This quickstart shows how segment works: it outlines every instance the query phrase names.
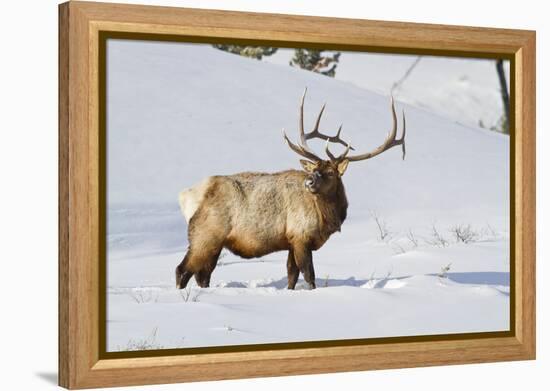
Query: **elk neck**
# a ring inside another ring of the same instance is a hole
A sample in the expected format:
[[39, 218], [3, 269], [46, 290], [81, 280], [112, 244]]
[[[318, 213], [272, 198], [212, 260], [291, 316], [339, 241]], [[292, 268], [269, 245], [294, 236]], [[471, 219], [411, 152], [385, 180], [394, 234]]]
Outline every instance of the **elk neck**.
[[337, 186], [336, 191], [331, 194], [327, 195], [320, 194], [312, 195], [320, 225], [320, 231], [323, 236], [329, 236], [333, 233], [340, 230], [342, 224], [346, 218], [348, 204], [343, 183], [340, 180]]

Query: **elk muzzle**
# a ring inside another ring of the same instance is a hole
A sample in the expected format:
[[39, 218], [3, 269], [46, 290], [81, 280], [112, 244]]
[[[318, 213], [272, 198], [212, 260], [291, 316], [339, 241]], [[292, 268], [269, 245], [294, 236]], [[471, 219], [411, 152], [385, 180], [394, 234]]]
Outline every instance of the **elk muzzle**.
[[318, 171], [315, 171], [305, 179], [304, 184], [305, 188], [312, 193], [315, 194], [319, 191], [321, 175]]

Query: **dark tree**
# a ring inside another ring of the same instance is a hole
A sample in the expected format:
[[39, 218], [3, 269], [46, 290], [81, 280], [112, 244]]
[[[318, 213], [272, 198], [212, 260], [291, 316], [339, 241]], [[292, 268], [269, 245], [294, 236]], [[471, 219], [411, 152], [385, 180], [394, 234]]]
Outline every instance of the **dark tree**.
[[496, 61], [496, 68], [499, 80], [501, 96], [504, 108], [504, 119], [502, 125], [502, 131], [505, 133], [509, 133], [510, 117], [510, 101], [509, 97], [508, 86], [504, 70], [503, 62], [502, 58]]
[[296, 49], [294, 55], [294, 56], [290, 62], [290, 65], [332, 77], [335, 77], [335, 70], [339, 61], [340, 53], [338, 52], [331, 55], [323, 55], [321, 50], [300, 49]]
[[265, 56], [270, 56], [277, 52], [277, 48], [272, 47], [254, 46], [227, 45], [224, 44], [215, 44], [214, 47], [218, 49], [243, 56], [260, 60]]

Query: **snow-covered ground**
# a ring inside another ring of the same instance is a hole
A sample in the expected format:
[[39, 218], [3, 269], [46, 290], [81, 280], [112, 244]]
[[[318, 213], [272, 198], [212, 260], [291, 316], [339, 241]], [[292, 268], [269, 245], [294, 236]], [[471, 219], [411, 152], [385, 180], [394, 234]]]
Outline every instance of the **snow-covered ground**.
[[[306, 126], [311, 125], [323, 101], [328, 102], [321, 130], [331, 133], [344, 121], [343, 135], [360, 151], [373, 148], [383, 141], [391, 122], [388, 97], [351, 83], [277, 64], [255, 61], [200, 45], [123, 41], [108, 42], [108, 186], [107, 337], [108, 351], [399, 336], [507, 330], [509, 325], [509, 137], [458, 123], [432, 112], [398, 103], [398, 109], [405, 108], [407, 117], [407, 157], [404, 162], [396, 149], [366, 162], [351, 163], [344, 180], [350, 205], [346, 222], [314, 256], [318, 290], [308, 291], [300, 281], [297, 291], [286, 291], [286, 253], [282, 252], [247, 261], [224, 251], [212, 276], [211, 288], [199, 289], [193, 281], [187, 290], [175, 290], [174, 269], [183, 257], [187, 246], [186, 224], [177, 207], [177, 192], [209, 175], [251, 171], [275, 171], [299, 167], [297, 156], [282, 142], [281, 127], [295, 137], [299, 99], [305, 85], [309, 90], [305, 108]], [[453, 228], [475, 235], [470, 243], [456, 242]], [[389, 233], [382, 241], [374, 216]], [[433, 69], [434, 74], [445, 71], [444, 62]]]

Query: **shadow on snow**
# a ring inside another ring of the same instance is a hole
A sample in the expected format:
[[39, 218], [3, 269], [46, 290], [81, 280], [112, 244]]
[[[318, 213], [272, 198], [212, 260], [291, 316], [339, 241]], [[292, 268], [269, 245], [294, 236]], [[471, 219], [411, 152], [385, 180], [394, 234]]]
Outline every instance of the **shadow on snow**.
[[448, 273], [447, 276], [452, 281], [463, 284], [488, 285], [493, 285], [510, 286], [510, 276], [508, 272], [464, 272], [458, 273], [452, 272], [454, 273]]
[[[510, 286], [510, 278], [508, 272], [456, 272], [447, 274], [447, 278], [452, 281], [461, 284], [484, 285]], [[318, 288], [327, 287], [361, 287], [368, 283], [372, 284], [369, 288], [384, 288], [389, 281], [404, 280], [413, 276], [389, 277], [366, 279], [356, 279], [354, 276], [346, 279], [316, 278], [316, 284]], [[250, 283], [235, 281], [227, 283], [226, 288], [264, 288], [287, 289], [287, 278], [284, 277], [278, 280], [267, 282], [258, 282], [251, 285]], [[304, 280], [299, 280], [297, 287], [299, 289]], [[430, 276], [439, 276], [436, 274], [427, 274]]]

